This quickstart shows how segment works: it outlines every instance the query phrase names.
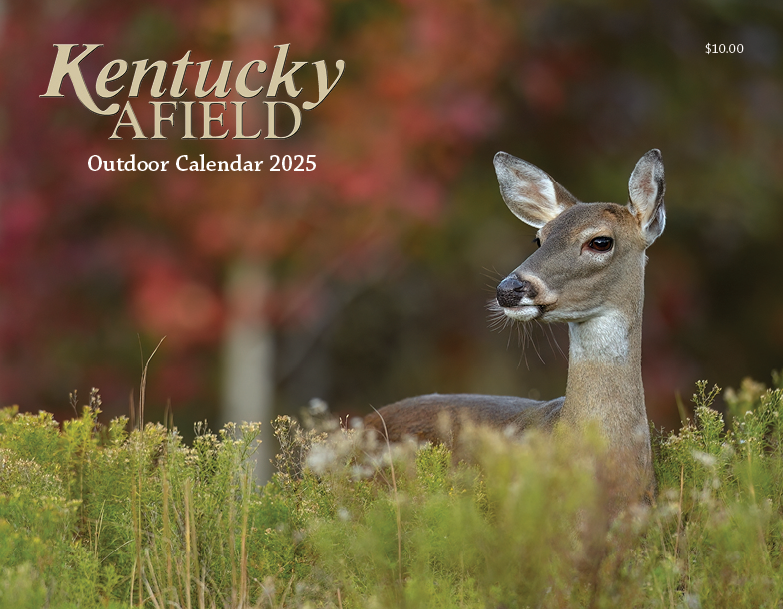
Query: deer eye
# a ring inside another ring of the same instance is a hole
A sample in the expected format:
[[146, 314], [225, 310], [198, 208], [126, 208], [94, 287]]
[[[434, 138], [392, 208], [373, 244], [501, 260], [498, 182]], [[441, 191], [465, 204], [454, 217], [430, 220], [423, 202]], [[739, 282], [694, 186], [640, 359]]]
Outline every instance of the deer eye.
[[609, 237], [599, 236], [591, 240], [588, 244], [589, 248], [595, 251], [602, 252], [606, 252], [612, 249], [613, 245], [613, 239]]
[[540, 238], [534, 238], [533, 241], [534, 242], [537, 244], [537, 247], [541, 248], [541, 242]]

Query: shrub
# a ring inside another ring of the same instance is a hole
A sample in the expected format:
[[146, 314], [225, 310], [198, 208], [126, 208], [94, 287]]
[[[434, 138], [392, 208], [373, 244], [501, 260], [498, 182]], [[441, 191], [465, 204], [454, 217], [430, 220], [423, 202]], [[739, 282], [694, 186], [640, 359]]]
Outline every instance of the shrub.
[[200, 424], [194, 445], [186, 447], [176, 430], [153, 424], [128, 432], [125, 418], [98, 426], [100, 399], [94, 391], [79, 418], [59, 426], [48, 414], [20, 414], [14, 409], [0, 410], [0, 607], [95, 607], [141, 605], [152, 607], [493, 607], [773, 607], [783, 598], [780, 549], [783, 545], [783, 430], [780, 420], [783, 378], [775, 375], [773, 390], [749, 381], [726, 393], [726, 419], [711, 406], [719, 390], [697, 382], [694, 419], [676, 433], [653, 433], [658, 494], [652, 501], [626, 501], [639, 494], [616, 472], [597, 434], [529, 433], [519, 440], [488, 429], [467, 429], [459, 463], [445, 446], [385, 445], [360, 430], [305, 431], [285, 416], [273, 423], [281, 447], [273, 480], [260, 489], [252, 476], [259, 425], [228, 425], [215, 434]]

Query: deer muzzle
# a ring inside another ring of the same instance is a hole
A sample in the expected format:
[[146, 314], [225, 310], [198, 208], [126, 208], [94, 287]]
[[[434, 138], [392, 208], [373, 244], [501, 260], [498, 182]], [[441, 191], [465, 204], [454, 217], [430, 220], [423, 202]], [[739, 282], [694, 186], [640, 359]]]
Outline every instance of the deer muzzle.
[[532, 304], [532, 300], [536, 297], [538, 292], [535, 287], [530, 281], [519, 278], [516, 273], [512, 273], [501, 281], [497, 288], [496, 292], [498, 304], [502, 307], [507, 308], [511, 308], [519, 306], [523, 304], [523, 300], [528, 299], [524, 304]]

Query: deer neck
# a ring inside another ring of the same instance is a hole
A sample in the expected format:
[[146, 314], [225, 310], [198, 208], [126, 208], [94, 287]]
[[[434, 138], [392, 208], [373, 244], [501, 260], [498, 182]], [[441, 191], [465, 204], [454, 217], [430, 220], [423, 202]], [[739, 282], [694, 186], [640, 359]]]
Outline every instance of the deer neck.
[[643, 467], [649, 464], [650, 443], [641, 373], [642, 289], [640, 285], [638, 292], [639, 297], [631, 300], [633, 306], [622, 308], [608, 308], [587, 321], [569, 323], [570, 349], [567, 388], [561, 416], [565, 422], [576, 425], [597, 424], [612, 449], [628, 450], [640, 456]]

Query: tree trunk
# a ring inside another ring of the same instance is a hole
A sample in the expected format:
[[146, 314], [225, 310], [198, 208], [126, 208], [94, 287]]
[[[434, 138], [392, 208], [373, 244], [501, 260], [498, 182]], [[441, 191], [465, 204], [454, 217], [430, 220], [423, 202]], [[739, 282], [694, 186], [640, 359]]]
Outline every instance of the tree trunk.
[[271, 430], [271, 422], [274, 417], [274, 337], [266, 318], [264, 307], [269, 289], [269, 282], [264, 265], [240, 259], [230, 266], [226, 284], [227, 316], [223, 341], [222, 416], [223, 422], [234, 422], [238, 424], [247, 421], [262, 422], [262, 442], [257, 454], [258, 464], [256, 471], [257, 480], [262, 484], [269, 480], [273, 471], [269, 460], [275, 455]]

